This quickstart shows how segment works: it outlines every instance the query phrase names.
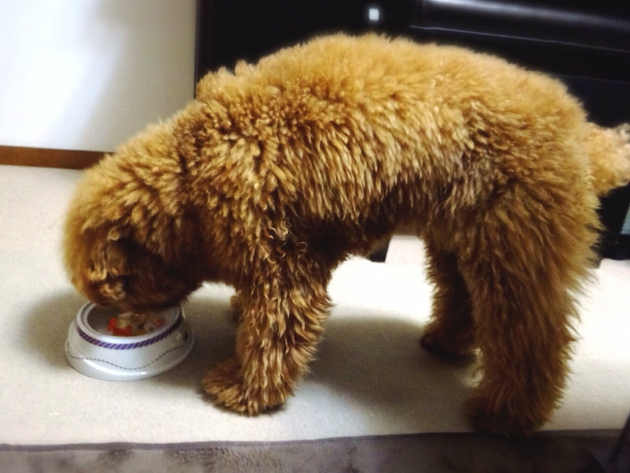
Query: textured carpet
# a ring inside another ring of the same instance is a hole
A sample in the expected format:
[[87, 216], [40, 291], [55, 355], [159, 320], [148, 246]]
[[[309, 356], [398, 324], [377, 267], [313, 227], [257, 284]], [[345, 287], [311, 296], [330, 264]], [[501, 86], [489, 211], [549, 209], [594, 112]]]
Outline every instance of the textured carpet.
[[0, 470], [4, 473], [99, 473], [124, 472], [171, 473], [232, 472], [255, 473], [508, 473], [575, 473], [599, 472], [591, 452], [602, 452], [605, 457], [614, 441], [613, 433], [589, 432], [540, 433], [528, 439], [511, 439], [465, 434], [435, 434], [340, 438], [309, 441], [275, 442], [226, 442], [155, 445], [119, 444], [58, 446], [4, 450], [0, 446]]

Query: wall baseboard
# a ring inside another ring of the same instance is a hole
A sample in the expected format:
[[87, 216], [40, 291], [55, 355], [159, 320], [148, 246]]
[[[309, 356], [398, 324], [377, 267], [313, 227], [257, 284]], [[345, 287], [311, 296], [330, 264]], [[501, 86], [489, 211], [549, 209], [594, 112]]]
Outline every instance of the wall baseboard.
[[105, 152], [69, 150], [6, 146], [0, 146], [0, 164], [7, 165], [32, 166], [43, 167], [51, 167], [71, 169], [84, 169], [90, 167], [102, 158]]

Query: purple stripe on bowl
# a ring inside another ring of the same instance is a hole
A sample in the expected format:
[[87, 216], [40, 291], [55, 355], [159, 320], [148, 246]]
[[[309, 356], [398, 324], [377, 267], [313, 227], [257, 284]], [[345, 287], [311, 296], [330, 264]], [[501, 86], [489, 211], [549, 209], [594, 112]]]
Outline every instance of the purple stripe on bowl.
[[125, 350], [139, 348], [153, 344], [162, 340], [175, 331], [182, 323], [182, 316], [180, 313], [174, 323], [170, 328], [154, 337], [141, 342], [129, 343], [108, 343], [89, 336], [76, 325], [77, 331], [81, 338], [89, 343], [103, 348], [117, 350]]

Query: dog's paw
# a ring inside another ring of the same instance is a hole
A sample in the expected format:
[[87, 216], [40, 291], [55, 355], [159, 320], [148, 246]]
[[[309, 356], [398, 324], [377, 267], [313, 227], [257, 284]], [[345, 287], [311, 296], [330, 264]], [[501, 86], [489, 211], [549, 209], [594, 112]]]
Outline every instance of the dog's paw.
[[236, 359], [231, 359], [227, 361], [219, 364], [206, 373], [202, 381], [202, 386], [204, 390], [213, 400], [217, 404], [237, 413], [250, 415], [254, 415], [258, 413], [254, 407], [248, 402], [246, 394], [240, 375], [240, 367]]
[[420, 339], [420, 344], [422, 348], [431, 353], [441, 358], [447, 359], [452, 358], [456, 356], [456, 352], [450, 347], [446, 347], [441, 343], [429, 334], [424, 334]]
[[474, 353], [474, 348], [469, 341], [459, 341], [455, 338], [445, 339], [437, 332], [426, 330], [424, 334], [420, 339], [420, 345], [427, 351], [441, 358], [448, 360], [466, 358], [470, 356]]
[[232, 308], [233, 312], [233, 317], [235, 321], [239, 322], [242, 318], [242, 314], [244, 306], [244, 302], [242, 296], [238, 293], [230, 297], [230, 304]]
[[276, 396], [273, 402], [269, 402], [269, 396], [261, 396], [260, 391], [256, 386], [246, 386], [242, 380], [240, 366], [236, 359], [231, 359], [219, 364], [206, 373], [202, 381], [202, 386], [204, 390], [216, 404], [234, 412], [250, 416], [254, 416], [273, 409], [283, 403]]
[[487, 398], [480, 395], [475, 395], [467, 400], [465, 408], [467, 416], [471, 425], [476, 431], [503, 435], [512, 437], [526, 435], [538, 428], [546, 421], [545, 417], [534, 412], [525, 412], [528, 406], [524, 406], [524, 410], [516, 412], [509, 410], [506, 406], [499, 402], [495, 402]]

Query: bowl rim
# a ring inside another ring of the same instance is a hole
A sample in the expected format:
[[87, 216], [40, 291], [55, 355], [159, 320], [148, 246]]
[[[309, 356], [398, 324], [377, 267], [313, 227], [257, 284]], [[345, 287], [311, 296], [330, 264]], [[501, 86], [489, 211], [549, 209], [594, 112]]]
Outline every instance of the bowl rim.
[[79, 336], [88, 343], [104, 348], [110, 348], [119, 350], [139, 348], [151, 345], [162, 340], [172, 333], [180, 326], [183, 321], [183, 312], [180, 305], [174, 306], [164, 310], [175, 310], [175, 314], [170, 323], [151, 333], [137, 336], [123, 337], [119, 337], [112, 335], [107, 335], [93, 329], [87, 322], [87, 318], [91, 311], [99, 305], [92, 302], [86, 302], [80, 309], [77, 314], [75, 321], [75, 326]]

